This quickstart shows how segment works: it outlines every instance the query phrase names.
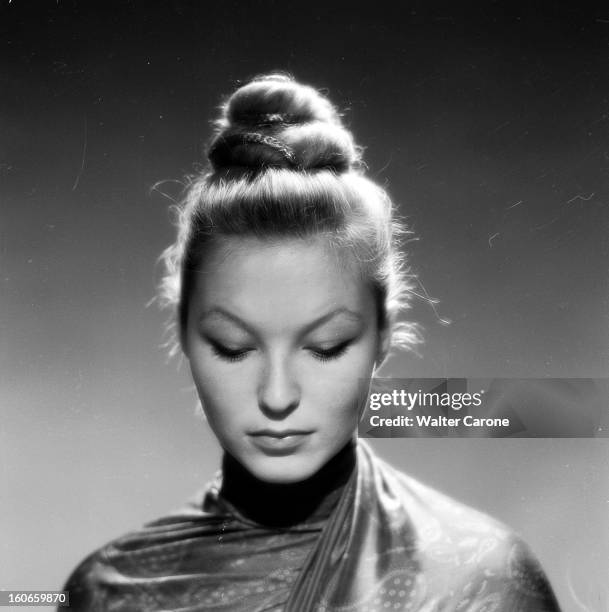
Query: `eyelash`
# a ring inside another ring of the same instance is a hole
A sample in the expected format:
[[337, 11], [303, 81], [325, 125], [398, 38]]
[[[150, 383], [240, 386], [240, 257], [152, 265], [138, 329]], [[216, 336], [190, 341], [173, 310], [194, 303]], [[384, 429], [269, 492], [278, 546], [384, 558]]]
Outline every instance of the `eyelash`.
[[313, 351], [312, 354], [314, 358], [320, 361], [325, 362], [337, 359], [343, 355], [347, 350], [350, 343], [351, 342], [347, 342], [327, 350], [323, 351]]
[[231, 351], [222, 347], [216, 344], [211, 344], [212, 352], [217, 356], [222, 359], [226, 361], [232, 362], [236, 362], [242, 360], [248, 351]]
[[[320, 361], [325, 362], [340, 358], [344, 354], [345, 354], [351, 342], [352, 341], [348, 341], [330, 349], [322, 351], [311, 351], [314, 358]], [[231, 351], [215, 343], [211, 343], [212, 352], [217, 356], [222, 359], [229, 362], [234, 362], [241, 361], [249, 351]]]

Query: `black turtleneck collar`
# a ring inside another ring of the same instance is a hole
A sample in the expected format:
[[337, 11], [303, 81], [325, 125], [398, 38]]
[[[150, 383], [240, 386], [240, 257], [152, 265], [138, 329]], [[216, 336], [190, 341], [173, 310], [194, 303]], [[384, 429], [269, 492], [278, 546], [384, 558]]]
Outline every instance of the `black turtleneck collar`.
[[282, 527], [296, 524], [311, 518], [327, 517], [334, 507], [356, 464], [356, 440], [352, 439], [343, 448], [312, 476], [301, 482], [285, 484], [269, 483], [256, 478], [244, 466], [225, 450], [222, 461], [222, 484], [219, 494], [247, 518], [262, 525]]

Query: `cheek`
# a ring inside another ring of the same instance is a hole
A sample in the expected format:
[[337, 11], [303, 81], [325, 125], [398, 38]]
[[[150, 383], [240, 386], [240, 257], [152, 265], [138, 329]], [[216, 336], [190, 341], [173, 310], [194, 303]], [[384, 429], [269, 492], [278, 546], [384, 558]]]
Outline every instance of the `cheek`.
[[318, 376], [311, 382], [312, 398], [312, 405], [323, 407], [321, 416], [325, 419], [336, 422], [349, 420], [359, 413], [359, 403], [366, 397], [370, 377], [372, 373], [373, 360], [367, 350], [360, 350], [346, 355], [336, 363], [335, 367], [328, 368], [326, 376]]
[[210, 425], [229, 426], [237, 420], [239, 416], [243, 411], [238, 408], [244, 406], [248, 396], [247, 390], [244, 384], [244, 377], [227, 374], [221, 363], [216, 363], [211, 359], [202, 359], [198, 360], [191, 360], [191, 369], [192, 377], [208, 421]]

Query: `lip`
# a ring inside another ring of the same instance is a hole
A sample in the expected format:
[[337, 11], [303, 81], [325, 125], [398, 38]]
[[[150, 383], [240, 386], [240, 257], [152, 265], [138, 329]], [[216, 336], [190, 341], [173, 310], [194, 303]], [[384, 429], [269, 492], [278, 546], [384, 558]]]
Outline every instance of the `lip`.
[[251, 436], [266, 436], [279, 438], [283, 438], [288, 436], [303, 435], [313, 433], [309, 430], [286, 429], [284, 430], [262, 429], [251, 432]]
[[312, 432], [300, 430], [285, 430], [279, 431], [266, 429], [254, 432], [250, 434], [252, 443], [267, 454], [278, 455], [289, 454], [302, 444]]

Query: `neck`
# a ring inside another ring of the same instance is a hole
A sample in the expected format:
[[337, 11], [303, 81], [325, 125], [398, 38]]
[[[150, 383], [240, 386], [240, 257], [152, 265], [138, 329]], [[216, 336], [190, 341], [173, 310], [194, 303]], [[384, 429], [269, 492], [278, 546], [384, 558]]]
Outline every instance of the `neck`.
[[285, 484], [262, 481], [253, 475], [238, 461], [225, 450], [222, 461], [222, 470], [223, 476], [220, 494], [246, 517], [260, 524], [278, 526], [293, 525], [312, 517], [319, 518], [328, 516], [337, 502], [343, 487], [348, 480], [356, 464], [356, 439], [352, 439], [315, 474], [303, 481]]

